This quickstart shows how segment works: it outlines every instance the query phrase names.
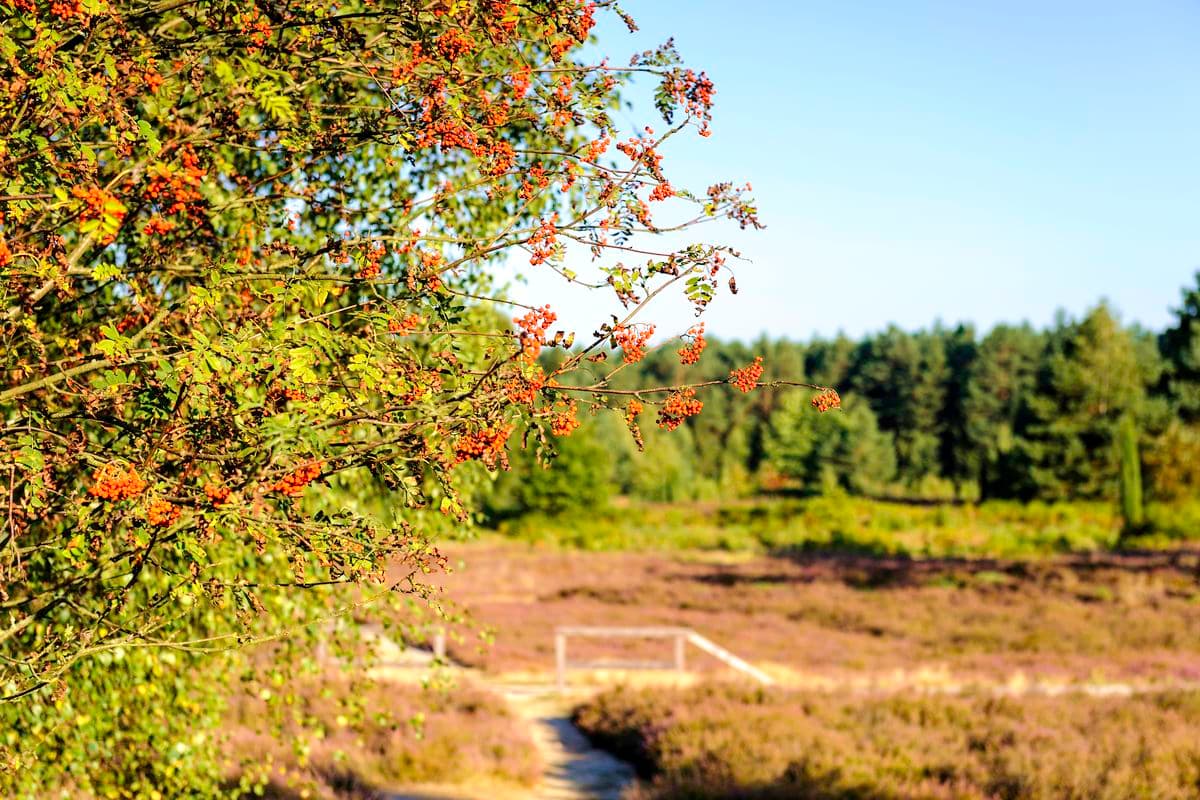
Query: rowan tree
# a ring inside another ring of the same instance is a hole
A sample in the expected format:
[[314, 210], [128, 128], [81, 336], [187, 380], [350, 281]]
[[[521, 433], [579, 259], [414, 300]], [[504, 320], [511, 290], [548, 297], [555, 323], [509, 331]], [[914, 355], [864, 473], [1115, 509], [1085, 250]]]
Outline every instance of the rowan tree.
[[[511, 446], [552, 450], [555, 438], [570, 435], [585, 407], [612, 408], [636, 434], [640, 422], [670, 428], [701, 409], [700, 385], [611, 390], [611, 372], [640, 357], [651, 329], [641, 315], [650, 299], [668, 289], [683, 291], [699, 314], [732, 278], [729, 249], [702, 241], [673, 249], [655, 245], [654, 235], [724, 218], [744, 228], [760, 225], [745, 188], [726, 181], [692, 190], [669, 180], [661, 147], [676, 135], [708, 133], [714, 87], [705, 75], [684, 67], [670, 42], [617, 66], [586, 45], [599, 13], [630, 20], [614, 3], [573, 0], [351, 0], [342, 3], [208, 0], [3, 0], [0, 4], [0, 272], [0, 508], [0, 735], [6, 796], [30, 796], [53, 784], [87, 795], [202, 795], [220, 782], [209, 725], [235, 646], [314, 629], [381, 595], [420, 592], [421, 576], [439, 565], [438, 533], [470, 520], [462, 486], [483, 470], [503, 469]], [[516, 304], [495, 286], [495, 267], [514, 257], [614, 296], [624, 311], [585, 340], [549, 307]], [[654, 80], [658, 121], [630, 135], [610, 117], [627, 81]], [[747, 390], [760, 382], [752, 364], [729, 378]], [[549, 373], [537, 359], [545, 347], [565, 354]]]

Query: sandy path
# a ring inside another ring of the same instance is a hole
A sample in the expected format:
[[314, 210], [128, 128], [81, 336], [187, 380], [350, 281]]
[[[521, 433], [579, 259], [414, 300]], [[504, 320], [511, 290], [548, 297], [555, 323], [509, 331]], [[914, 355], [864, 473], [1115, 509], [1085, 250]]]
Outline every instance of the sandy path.
[[503, 694], [516, 714], [528, 722], [531, 734], [543, 760], [544, 772], [542, 783], [530, 794], [530, 800], [618, 800], [624, 788], [631, 784], [635, 776], [629, 765], [594, 747], [572, 723], [569, 716], [572, 700], [561, 696], [552, 688], [507, 686], [492, 684], [494, 689]]
[[[594, 747], [570, 720], [571, 709], [596, 690], [576, 690], [568, 694], [560, 694], [552, 683], [530, 685], [489, 679], [477, 670], [455, 666], [454, 671], [505, 698], [520, 724], [526, 725], [542, 760], [544, 769], [542, 781], [532, 789], [526, 790], [508, 786], [483, 785], [473, 786], [420, 786], [386, 794], [387, 800], [619, 800], [623, 790], [633, 782], [635, 775], [629, 765]], [[383, 658], [386, 665], [376, 673], [385, 678], [393, 668], [410, 678], [414, 672], [429, 669], [431, 656], [424, 651], [400, 648], [385, 640]]]

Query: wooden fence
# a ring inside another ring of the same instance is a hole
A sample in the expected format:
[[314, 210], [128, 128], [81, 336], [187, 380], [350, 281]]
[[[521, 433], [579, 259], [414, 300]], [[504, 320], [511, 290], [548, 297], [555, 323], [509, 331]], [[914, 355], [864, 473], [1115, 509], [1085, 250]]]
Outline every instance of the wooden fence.
[[[557, 684], [560, 691], [566, 687], [567, 671], [573, 669], [671, 669], [682, 672], [686, 670], [686, 645], [690, 644], [707, 653], [736, 670], [748, 675], [764, 685], [771, 685], [775, 682], [767, 674], [730, 652], [688, 628], [659, 626], [631, 627], [585, 626], [562, 626], [555, 629], [555, 645]], [[670, 660], [652, 661], [625, 661], [615, 660], [570, 662], [568, 655], [568, 640], [572, 638], [631, 638], [664, 639], [673, 641], [673, 656]]]

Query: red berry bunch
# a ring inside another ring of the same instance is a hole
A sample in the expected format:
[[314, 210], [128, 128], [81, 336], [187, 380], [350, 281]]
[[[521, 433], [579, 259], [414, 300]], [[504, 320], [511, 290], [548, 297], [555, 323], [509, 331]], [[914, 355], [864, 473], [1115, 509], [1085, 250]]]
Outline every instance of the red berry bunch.
[[101, 244], [110, 244], [115, 238], [115, 234], [127, 212], [125, 205], [113, 194], [96, 186], [74, 186], [71, 191], [71, 195], [83, 202], [80, 218], [82, 222], [100, 221]]
[[455, 456], [455, 463], [461, 463], [468, 460], [479, 459], [489, 464], [494, 462], [495, 458], [503, 451], [506, 442], [512, 430], [511, 426], [504, 427], [488, 427], [465, 435], [456, 443]]
[[731, 370], [729, 382], [745, 393], [749, 393], [756, 387], [763, 373], [763, 356], [757, 356], [753, 363], [743, 368]]
[[669, 182], [659, 182], [652, 190], [648, 199], [653, 202], [668, 199], [676, 194], [675, 190]]
[[146, 489], [147, 483], [140, 478], [132, 467], [126, 468], [114, 463], [109, 463], [98, 468], [93, 474], [94, 483], [88, 490], [92, 496], [114, 502], [132, 498], [141, 494]]
[[475, 44], [469, 35], [458, 29], [450, 29], [437, 38], [434, 44], [435, 50], [446, 60], [452, 62], [474, 49]]
[[830, 410], [841, 408], [841, 398], [837, 391], [832, 389], [828, 389], [813, 397], [811, 404], [818, 412], [823, 413]]
[[181, 511], [178, 507], [167, 501], [162, 499], [156, 499], [150, 503], [147, 509], [147, 520], [150, 524], [162, 527], [168, 527], [176, 522], [180, 517]]
[[551, 432], [557, 436], [568, 436], [581, 424], [577, 418], [577, 406], [576, 401], [572, 400], [568, 402], [556, 401], [554, 405], [554, 410], [551, 420]]
[[585, 153], [584, 160], [590, 163], [596, 163], [599, 159], [607, 150], [610, 144], [610, 138], [606, 133], [602, 138], [592, 141], [587, 147]]
[[703, 322], [688, 330], [684, 337], [692, 340], [677, 352], [683, 365], [692, 365], [698, 362], [706, 346], [704, 335], [705, 327]]
[[531, 250], [530, 265], [538, 265], [546, 262], [553, 254], [556, 243], [557, 231], [557, 212], [542, 220], [536, 230], [529, 239], [528, 244]]
[[324, 461], [314, 460], [298, 467], [286, 475], [272, 486], [273, 490], [288, 496], [298, 496], [302, 494], [306, 486], [319, 476], [324, 466]]
[[148, 236], [160, 236], [168, 234], [176, 228], [176, 222], [165, 219], [159, 215], [152, 215], [142, 229], [144, 234]]
[[653, 334], [655, 329], [654, 325], [637, 324], [632, 326], [618, 326], [613, 330], [612, 337], [615, 346], [622, 350], [624, 363], [631, 364], [641, 361], [645, 356], [647, 342]]
[[362, 266], [356, 275], [359, 279], [370, 280], [378, 277], [381, 273], [381, 263], [383, 258], [386, 254], [386, 247], [381, 243], [373, 243], [367, 247], [364, 253], [364, 258]]
[[230, 489], [222, 484], [207, 484], [204, 489], [206, 495], [213, 506], [219, 506], [226, 502], [230, 495]]
[[508, 399], [514, 403], [529, 405], [533, 404], [537, 395], [546, 384], [545, 375], [541, 367], [535, 364], [529, 369], [528, 374], [518, 375], [505, 384], [505, 392]]
[[76, 16], [82, 15], [84, 11], [81, 0], [52, 0], [50, 8], [51, 14], [61, 19], [70, 19]]
[[703, 407], [703, 403], [695, 398], [695, 389], [685, 388], [671, 393], [658, 412], [657, 424], [661, 428], [672, 431], [679, 427], [686, 418], [694, 416], [700, 413]]
[[146, 171], [150, 178], [145, 191], [147, 199], [162, 204], [164, 214], [171, 215], [183, 213], [197, 220], [203, 217], [203, 198], [199, 189], [207, 172], [200, 166], [198, 155], [188, 147], [180, 151], [180, 167], [161, 163], [153, 165]]
[[537, 358], [549, 327], [557, 318], [556, 314], [547, 305], [540, 309], [533, 309], [523, 316], [512, 319], [519, 329], [518, 338], [521, 345], [522, 356], [527, 363], [533, 364]]
[[413, 313], [401, 319], [391, 319], [388, 323], [388, 332], [399, 335], [407, 335], [411, 333], [425, 321], [419, 314]]

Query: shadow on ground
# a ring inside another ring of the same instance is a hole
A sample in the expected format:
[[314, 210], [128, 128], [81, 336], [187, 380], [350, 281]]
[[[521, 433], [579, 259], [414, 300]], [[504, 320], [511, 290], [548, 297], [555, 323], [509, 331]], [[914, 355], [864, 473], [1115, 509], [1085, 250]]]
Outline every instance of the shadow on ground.
[[771, 557], [789, 562], [794, 569], [766, 572], [747, 572], [742, 570], [722, 569], [703, 575], [681, 575], [672, 577], [725, 586], [756, 583], [811, 583], [819, 581], [836, 581], [861, 588], [886, 588], [924, 585], [939, 579], [971, 578], [984, 574], [1004, 576], [1018, 582], [1042, 579], [1064, 570], [1082, 574], [1116, 571], [1124, 573], [1174, 573], [1200, 580], [1200, 549], [1182, 549], [1167, 551], [1134, 551], [1079, 554], [1035, 560], [1011, 560], [988, 558], [917, 558], [845, 553], [824, 553], [802, 550], [782, 549], [771, 552]]

